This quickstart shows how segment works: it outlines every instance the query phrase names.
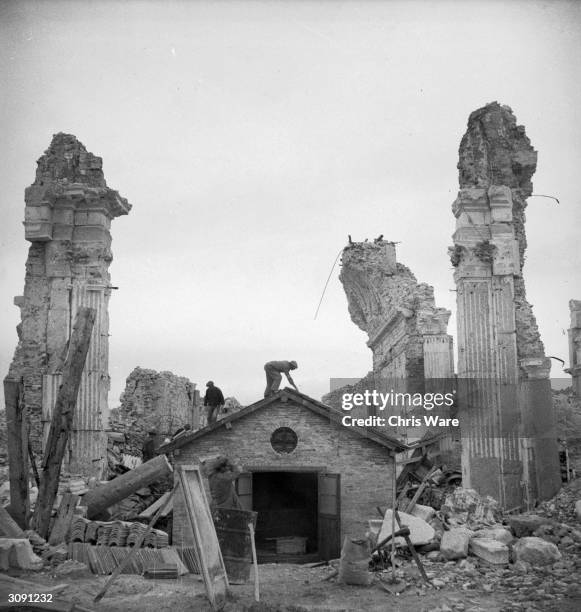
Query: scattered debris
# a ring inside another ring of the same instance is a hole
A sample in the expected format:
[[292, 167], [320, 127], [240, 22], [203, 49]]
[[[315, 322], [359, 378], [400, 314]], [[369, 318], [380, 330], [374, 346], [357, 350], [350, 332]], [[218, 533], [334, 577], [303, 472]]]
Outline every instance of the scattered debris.
[[[435, 530], [425, 521], [418, 517], [403, 512], [399, 512], [402, 524], [409, 528], [410, 532], [410, 539], [414, 545], [420, 545], [427, 544], [433, 540], [435, 536]], [[369, 521], [373, 525], [372, 530], [376, 527], [377, 523], [381, 523], [381, 527], [378, 533], [377, 539], [379, 542], [392, 533], [392, 512], [389, 508], [385, 513], [383, 521]], [[401, 546], [404, 545], [404, 538], [396, 538], [396, 544]]]
[[473, 529], [485, 526], [491, 526], [497, 523], [500, 513], [499, 503], [490, 496], [481, 497], [476, 491], [469, 489], [457, 488], [450, 494], [446, 496], [444, 505], [442, 506], [441, 511], [449, 524], [458, 526], [465, 525]]
[[535, 566], [542, 566], [551, 565], [561, 559], [561, 554], [556, 545], [541, 538], [537, 537], [525, 537], [520, 539], [514, 544], [513, 548], [517, 561], [521, 561], [530, 563]]
[[35, 554], [28, 539], [0, 538], [0, 570], [5, 571], [10, 568], [18, 568], [28, 570], [38, 570], [42, 568], [43, 564], [42, 559]]
[[73, 559], [67, 559], [56, 567], [54, 568], [53, 573], [56, 576], [60, 578], [65, 578], [72, 579], [86, 577], [91, 573], [87, 564]]
[[471, 532], [464, 528], [454, 528], [443, 533], [440, 545], [440, 552], [444, 559], [449, 560], [454, 560], [467, 557], [471, 534]]
[[507, 546], [496, 540], [485, 538], [474, 538], [470, 540], [470, 552], [476, 556], [494, 565], [506, 565], [509, 561], [509, 550]]
[[509, 516], [507, 520], [516, 538], [530, 536], [547, 521], [544, 518], [536, 515], [516, 515], [514, 516]]

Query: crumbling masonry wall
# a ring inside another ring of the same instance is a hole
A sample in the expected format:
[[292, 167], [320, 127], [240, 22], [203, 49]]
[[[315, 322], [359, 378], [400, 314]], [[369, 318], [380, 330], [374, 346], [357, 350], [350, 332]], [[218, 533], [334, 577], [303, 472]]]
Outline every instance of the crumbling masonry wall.
[[450, 311], [435, 306], [433, 286], [418, 282], [409, 268], [396, 261], [395, 244], [381, 240], [373, 243], [353, 243], [344, 248], [340, 278], [347, 296], [349, 312], [354, 323], [367, 333], [369, 339], [367, 343], [373, 354], [373, 371], [384, 377], [421, 379], [430, 377], [439, 378], [450, 376], [453, 372], [452, 337], [446, 333]]
[[532, 194], [531, 178], [536, 168], [537, 156], [522, 126], [518, 126], [510, 108], [493, 102], [471, 114], [459, 151], [459, 194], [453, 205], [456, 227], [450, 252], [457, 290], [458, 352], [458, 379], [474, 382], [466, 385], [462, 410], [463, 438], [463, 473], [464, 485], [493, 496], [506, 507], [529, 505], [536, 499], [551, 497], [558, 489], [559, 483], [554, 421], [549, 382], [550, 361], [546, 358], [531, 305], [527, 302], [522, 272], [526, 251], [525, 218], [526, 198]]
[[[396, 248], [394, 243], [382, 240], [373, 242], [351, 243], [343, 251], [340, 278], [347, 296], [349, 312], [354, 323], [368, 335], [368, 345], [373, 355], [373, 370], [354, 387], [360, 391], [362, 386], [369, 389], [420, 392], [426, 391], [426, 380], [449, 379], [453, 376], [453, 340], [446, 330], [451, 311], [436, 307], [433, 287], [424, 283], [418, 283], [410, 269], [396, 260]], [[328, 404], [340, 409], [340, 399], [343, 392], [355, 390], [342, 388], [322, 398]], [[405, 435], [410, 439], [420, 437], [424, 432], [419, 428], [396, 428], [394, 433]]]
[[65, 459], [69, 471], [97, 475], [104, 466], [106, 444], [102, 417], [106, 413], [109, 384], [108, 363], [108, 340], [109, 332], [108, 303], [112, 287], [108, 270], [112, 259], [110, 225], [112, 219], [129, 212], [131, 205], [115, 191], [108, 188], [102, 170], [102, 160], [91, 153], [72, 135], [60, 133], [54, 136], [48, 149], [38, 161], [35, 182], [25, 190], [25, 237], [31, 244], [26, 264], [24, 294], [14, 299], [21, 312], [21, 322], [17, 329], [19, 340], [8, 376], [22, 382], [24, 407], [30, 424], [30, 438], [35, 452], [42, 453], [61, 376], [61, 371], [73, 322], [78, 308], [84, 306], [96, 309], [97, 314], [79, 393], [69, 445], [69, 452]]
[[120, 406], [112, 410], [109, 417], [109, 430], [125, 434], [126, 439], [124, 453], [140, 456], [144, 439], [149, 431], [155, 431], [157, 444], [161, 444], [166, 437], [170, 436], [179, 428], [186, 424], [190, 424], [194, 430], [198, 420], [196, 412], [196, 385], [186, 378], [178, 376], [168, 371], [158, 372], [154, 370], [136, 367], [126, 379], [126, 386], [120, 398]]

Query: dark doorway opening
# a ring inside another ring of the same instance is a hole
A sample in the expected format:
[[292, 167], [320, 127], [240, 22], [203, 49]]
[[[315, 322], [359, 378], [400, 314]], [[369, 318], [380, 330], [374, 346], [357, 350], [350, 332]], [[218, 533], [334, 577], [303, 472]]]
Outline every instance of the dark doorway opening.
[[318, 474], [314, 472], [254, 472], [252, 480], [252, 509], [258, 512], [256, 531], [256, 540], [259, 557], [262, 562], [283, 561], [307, 561], [318, 558]]

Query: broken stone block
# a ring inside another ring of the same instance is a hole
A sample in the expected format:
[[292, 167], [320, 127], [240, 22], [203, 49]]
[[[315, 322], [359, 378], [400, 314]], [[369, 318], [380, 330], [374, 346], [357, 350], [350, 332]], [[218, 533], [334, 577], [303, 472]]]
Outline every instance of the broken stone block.
[[535, 515], [515, 515], [508, 518], [509, 525], [514, 535], [518, 538], [529, 536], [548, 521], [542, 517]]
[[497, 522], [496, 517], [499, 512], [498, 502], [489, 496], [485, 496], [481, 497], [476, 491], [470, 489], [456, 488], [454, 492], [446, 496], [445, 502], [441, 509], [442, 513], [446, 515], [451, 524], [460, 525], [466, 524], [473, 525], [493, 525]]
[[522, 561], [516, 561], [512, 567], [512, 569], [518, 573], [525, 574], [529, 572], [531, 570], [532, 566], [530, 563]]
[[509, 550], [507, 546], [496, 540], [484, 538], [473, 538], [470, 542], [470, 552], [476, 556], [492, 564], [499, 565], [509, 564]]
[[0, 565], [5, 566], [7, 561], [9, 567], [16, 568], [34, 570], [41, 569], [43, 565], [42, 559], [36, 555], [33, 551], [31, 544], [28, 539], [1, 538], [0, 541]]
[[72, 559], [68, 559], [63, 562], [54, 569], [54, 574], [60, 578], [69, 578], [67, 579], [82, 578], [93, 576], [88, 566], [84, 563]]
[[[418, 517], [403, 512], [399, 512], [399, 516], [401, 521], [402, 527], [407, 526], [410, 530], [410, 538], [414, 546], [427, 544], [435, 537], [435, 530], [425, 521]], [[385, 514], [381, 529], [378, 538], [378, 542], [380, 542], [392, 533], [392, 512], [389, 508]], [[405, 546], [405, 540], [399, 536], [396, 540], [396, 545]], [[395, 525], [396, 532], [399, 528], [396, 520]]]
[[440, 554], [447, 560], [453, 560], [467, 557], [470, 539], [469, 533], [466, 529], [456, 528], [445, 532], [442, 536], [440, 547]]
[[550, 565], [561, 559], [561, 555], [556, 545], [541, 538], [535, 537], [524, 537], [514, 545], [513, 550], [516, 556], [516, 560], [530, 563], [534, 566], [541, 566]]
[[503, 527], [495, 527], [478, 530], [474, 534], [474, 538], [483, 538], [495, 540], [502, 543], [506, 545], [513, 541], [514, 538], [511, 532], [507, 529]]
[[435, 515], [436, 511], [431, 506], [427, 506], [418, 504], [416, 504], [412, 510], [411, 514], [429, 523]]

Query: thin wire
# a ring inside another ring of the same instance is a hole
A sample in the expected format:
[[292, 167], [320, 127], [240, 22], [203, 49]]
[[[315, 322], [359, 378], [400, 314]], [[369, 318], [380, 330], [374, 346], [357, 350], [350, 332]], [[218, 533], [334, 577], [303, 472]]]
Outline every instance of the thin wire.
[[559, 204], [560, 204], [560, 201], [556, 197], [547, 195], [537, 194], [532, 194], [528, 197], [541, 197], [553, 199]]
[[314, 316], [314, 320], [316, 320], [317, 316], [325, 294], [327, 287], [336, 264], [339, 258], [343, 251], [343, 248], [341, 248], [334, 261], [325, 284]]

